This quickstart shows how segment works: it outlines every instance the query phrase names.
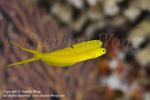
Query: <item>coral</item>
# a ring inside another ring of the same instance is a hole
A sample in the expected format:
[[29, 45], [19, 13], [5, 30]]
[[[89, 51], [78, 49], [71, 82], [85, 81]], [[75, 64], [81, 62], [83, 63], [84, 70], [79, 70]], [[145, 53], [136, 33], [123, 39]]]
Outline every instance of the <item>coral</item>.
[[[149, 27], [150, 23], [149, 19], [150, 15], [150, 4], [149, 0], [77, 0], [24, 0], [26, 1], [18, 0], [0, 0], [0, 51], [0, 91], [5, 90], [13, 90], [17, 89], [28, 90], [38, 90], [43, 93], [64, 95], [64, 97], [57, 98], [53, 97], [44, 99], [52, 100], [56, 99], [65, 100], [114, 100], [119, 99], [124, 100], [128, 100], [132, 99], [137, 100], [146, 100], [149, 96], [149, 89], [150, 83], [149, 78], [150, 74], [150, 58], [149, 54], [150, 48], [150, 29]], [[49, 52], [66, 47], [78, 42], [89, 40], [98, 39], [103, 42], [103, 46], [107, 48], [107, 53], [105, 56], [79, 63], [67, 68], [60, 68], [53, 66], [49, 66], [40, 61], [14, 67], [15, 68], [7, 68], [8, 64], [31, 57], [31, 54], [22, 51], [12, 45], [10, 41], [14, 41], [25, 47], [38, 50], [42, 52]], [[13, 98], [16, 99], [32, 99], [43, 100], [43, 98], [31, 98]], [[9, 100], [9, 98], [5, 98], [3, 99]], [[2, 96], [2, 91], [0, 94]]]

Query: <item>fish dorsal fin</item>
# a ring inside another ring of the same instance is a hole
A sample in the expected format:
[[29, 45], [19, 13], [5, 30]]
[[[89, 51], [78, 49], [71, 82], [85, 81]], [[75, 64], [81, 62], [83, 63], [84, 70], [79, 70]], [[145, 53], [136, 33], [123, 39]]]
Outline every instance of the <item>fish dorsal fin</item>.
[[90, 48], [95, 47], [93, 48], [97, 47], [101, 47], [102, 43], [100, 40], [93, 40], [89, 41], [83, 42], [73, 45], [73, 48], [86, 48], [84, 47], [88, 48], [86, 47]]

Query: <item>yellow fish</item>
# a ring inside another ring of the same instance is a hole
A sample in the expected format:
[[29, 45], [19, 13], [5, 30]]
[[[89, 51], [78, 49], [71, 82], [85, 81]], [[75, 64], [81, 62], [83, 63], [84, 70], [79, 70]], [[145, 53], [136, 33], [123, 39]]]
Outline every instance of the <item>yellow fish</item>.
[[105, 54], [106, 53], [106, 49], [101, 47], [102, 46], [102, 42], [99, 40], [92, 40], [90, 41], [82, 42], [71, 46], [71, 47], [66, 48], [49, 53], [42, 53], [36, 50], [33, 50], [22, 47], [15, 43], [13, 44], [23, 50], [34, 54], [34, 57], [29, 59], [14, 63], [15, 64], [11, 64], [7, 65], [10, 67], [11, 66], [20, 65], [18, 64], [23, 64], [39, 60], [41, 60], [49, 64], [50, 65], [62, 67], [65, 67], [70, 66], [76, 63], [90, 59], [98, 57]]

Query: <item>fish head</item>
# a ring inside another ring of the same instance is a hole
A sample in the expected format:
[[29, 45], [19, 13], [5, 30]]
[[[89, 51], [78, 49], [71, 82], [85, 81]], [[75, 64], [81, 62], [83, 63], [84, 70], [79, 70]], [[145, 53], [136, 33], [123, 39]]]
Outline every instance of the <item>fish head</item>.
[[[103, 55], [107, 53], [105, 52], [107, 52], [105, 48], [100, 47], [100, 48], [95, 49], [91, 54], [93, 58], [95, 58]], [[88, 55], [90, 55], [89, 53]]]
[[106, 54], [107, 50], [106, 49], [101, 47], [100, 51], [101, 55], [102, 55]]

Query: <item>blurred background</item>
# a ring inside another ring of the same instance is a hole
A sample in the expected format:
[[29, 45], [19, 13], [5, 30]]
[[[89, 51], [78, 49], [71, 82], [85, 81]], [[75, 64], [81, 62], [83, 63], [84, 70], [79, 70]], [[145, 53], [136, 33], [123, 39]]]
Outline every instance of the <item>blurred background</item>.
[[[150, 100], [150, 23], [150, 0], [0, 0], [0, 92], [1, 90], [0, 96], [2, 100]], [[11, 68], [7, 68], [7, 65], [21, 60], [30, 58], [32, 55], [13, 46], [9, 41], [14, 41], [27, 48], [36, 49], [42, 52], [51, 52], [71, 45], [83, 41], [92, 40], [97, 39], [103, 41], [103, 47], [107, 48], [107, 54], [98, 58], [78, 63], [68, 68], [61, 68], [47, 65], [47, 64], [41, 61], [37, 61], [32, 63], [21, 65]], [[38, 97], [15, 97], [13, 98], [3, 97], [3, 90], [11, 91], [14, 90], [34, 90], [41, 91], [42, 94], [52, 94], [56, 96], [42, 98]], [[59, 95], [65, 95], [62, 97]]]

